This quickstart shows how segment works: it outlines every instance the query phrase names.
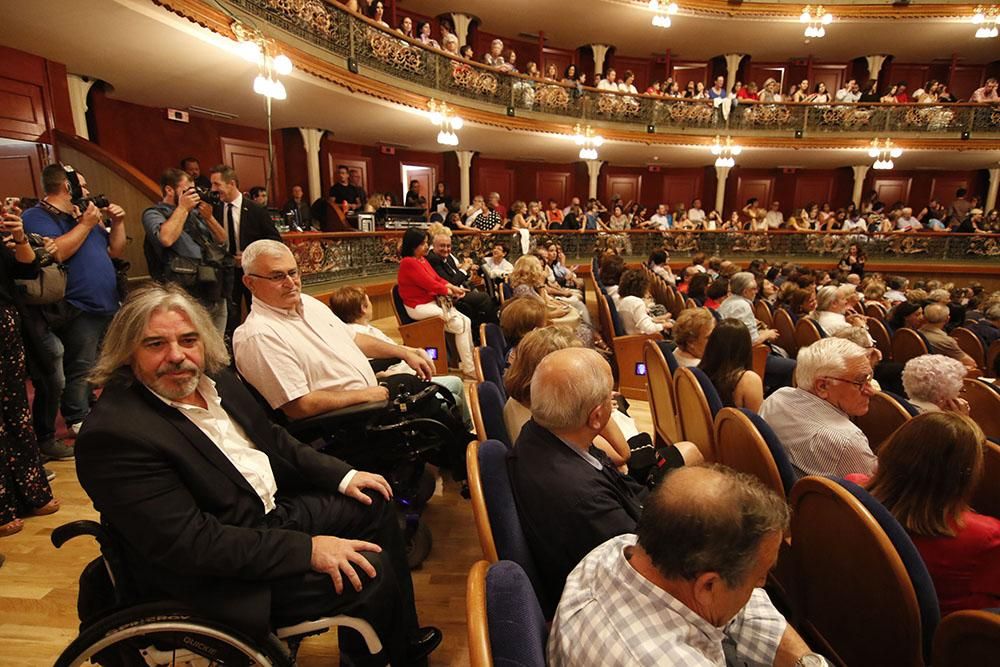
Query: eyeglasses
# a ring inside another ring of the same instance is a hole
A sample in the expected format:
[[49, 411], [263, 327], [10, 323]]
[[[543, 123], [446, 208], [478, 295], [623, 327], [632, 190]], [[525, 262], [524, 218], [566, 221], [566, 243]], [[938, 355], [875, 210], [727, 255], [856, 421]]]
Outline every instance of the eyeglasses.
[[288, 278], [295, 280], [298, 278], [300, 274], [298, 269], [292, 269], [286, 272], [276, 272], [269, 275], [263, 275], [248, 273], [247, 275], [258, 278], [264, 279], [276, 284], [284, 282]]
[[824, 376], [824, 379], [847, 383], [857, 386], [860, 392], [867, 388], [871, 388], [871, 382], [873, 378], [873, 374], [868, 374], [861, 380], [850, 380], [848, 379]]

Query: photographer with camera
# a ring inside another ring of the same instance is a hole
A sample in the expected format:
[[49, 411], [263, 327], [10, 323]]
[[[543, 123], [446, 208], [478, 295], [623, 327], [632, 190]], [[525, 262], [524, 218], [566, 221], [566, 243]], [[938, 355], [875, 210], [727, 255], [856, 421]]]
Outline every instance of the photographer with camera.
[[36, 434], [40, 442], [55, 437], [56, 407], [60, 405], [65, 423], [76, 433], [89, 411], [91, 391], [87, 378], [96, 359], [100, 340], [120, 304], [118, 277], [112, 258], [122, 258], [126, 246], [125, 211], [102, 195], [90, 196], [85, 177], [67, 166], [52, 164], [42, 171], [42, 184], [45, 196], [37, 205], [23, 212], [24, 231], [53, 239], [56, 250], [55, 258], [67, 268], [65, 298], [58, 303], [43, 307], [42, 315], [48, 327], [39, 343], [49, 357], [45, 363], [53, 368], [36, 385], [36, 397], [34, 402]]
[[160, 183], [163, 200], [143, 212], [142, 222], [146, 235], [144, 247], [151, 276], [160, 283], [175, 282], [207, 309], [217, 330], [224, 335], [228, 316], [227, 299], [232, 290], [233, 278], [233, 258], [226, 252], [227, 230], [213, 217], [213, 205], [219, 201], [217, 193], [199, 189], [194, 186], [189, 175], [180, 169], [168, 168], [161, 174]]

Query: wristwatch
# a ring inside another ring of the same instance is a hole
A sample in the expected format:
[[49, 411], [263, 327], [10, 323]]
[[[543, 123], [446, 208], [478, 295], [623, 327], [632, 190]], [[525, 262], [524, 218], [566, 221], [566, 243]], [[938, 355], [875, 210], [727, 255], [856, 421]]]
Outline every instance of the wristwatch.
[[796, 663], [794, 667], [830, 667], [829, 664], [822, 655], [815, 653], [808, 653], [801, 656]]

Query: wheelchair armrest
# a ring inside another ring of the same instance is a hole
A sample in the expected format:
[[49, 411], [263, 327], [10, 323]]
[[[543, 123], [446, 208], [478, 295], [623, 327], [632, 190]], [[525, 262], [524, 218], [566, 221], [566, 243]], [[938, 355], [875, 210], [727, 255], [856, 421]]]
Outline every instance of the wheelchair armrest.
[[324, 432], [333, 427], [352, 420], [369, 417], [388, 408], [389, 400], [383, 400], [358, 404], [308, 417], [300, 420], [290, 421], [286, 428], [292, 434], [307, 432]]
[[77, 520], [57, 527], [53, 531], [50, 538], [55, 547], [59, 548], [68, 541], [76, 537], [84, 535], [89, 535], [95, 537], [99, 542], [103, 543], [107, 541], [109, 536], [104, 528], [100, 523], [89, 520]]
[[372, 368], [375, 373], [383, 372], [402, 361], [400, 358], [383, 358], [379, 359], [370, 359], [369, 362]]

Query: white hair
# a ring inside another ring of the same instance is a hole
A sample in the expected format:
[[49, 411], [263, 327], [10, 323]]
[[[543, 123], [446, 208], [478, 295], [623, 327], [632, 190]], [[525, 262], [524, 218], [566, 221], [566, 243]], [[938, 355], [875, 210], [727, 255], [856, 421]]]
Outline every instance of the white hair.
[[243, 250], [242, 255], [242, 266], [245, 273], [253, 273], [255, 265], [260, 257], [283, 258], [287, 256], [293, 256], [290, 249], [284, 244], [278, 241], [267, 239], [262, 239], [252, 243]]
[[756, 278], [753, 273], [747, 272], [738, 272], [730, 278], [730, 290], [733, 294], [742, 296], [744, 291], [756, 283]]
[[968, 369], [962, 362], [943, 355], [935, 354], [927, 354], [913, 358], [906, 363], [902, 375], [902, 380], [905, 391], [911, 399], [929, 402], [939, 405], [958, 396]]
[[552, 352], [541, 360], [532, 377], [530, 388], [531, 409], [532, 417], [536, 423], [549, 430], [563, 430], [580, 428], [585, 425], [592, 410], [606, 400], [613, 388], [613, 383], [606, 360], [593, 349], [575, 349]]
[[839, 293], [839, 288], [835, 286], [828, 285], [818, 288], [816, 295], [816, 311], [827, 311], [832, 304], [837, 300]]
[[927, 322], [933, 324], [940, 324], [948, 321], [950, 317], [950, 310], [946, 305], [939, 303], [930, 303], [924, 309], [924, 315]]
[[812, 392], [815, 387], [816, 380], [822, 377], [834, 377], [843, 373], [852, 362], [868, 361], [868, 351], [850, 340], [836, 337], [830, 337], [821, 339], [805, 348], [799, 350], [796, 361], [795, 379], [798, 387]]

